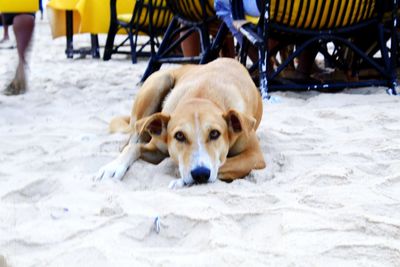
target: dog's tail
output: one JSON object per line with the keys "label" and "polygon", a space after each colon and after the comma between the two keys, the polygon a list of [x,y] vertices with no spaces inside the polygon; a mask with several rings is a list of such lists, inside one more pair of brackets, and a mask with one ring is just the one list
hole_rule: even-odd
{"label": "dog's tail", "polygon": [[130,116],[119,116],[121,117],[117,117],[113,118],[109,125],[109,131],[112,133],[118,133],[116,132],[123,133],[131,133],[133,129],[132,128],[130,124]]}

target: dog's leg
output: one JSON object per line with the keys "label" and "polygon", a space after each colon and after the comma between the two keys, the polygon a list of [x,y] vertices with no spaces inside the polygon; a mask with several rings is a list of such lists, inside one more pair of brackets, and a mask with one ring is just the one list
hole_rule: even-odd
{"label": "dog's leg", "polygon": [[152,142],[145,144],[141,145],[140,150],[140,158],[146,161],[154,164],[158,164],[168,156],[157,148],[157,146],[153,143]]}
{"label": "dog's leg", "polygon": [[140,157],[144,160],[151,163],[157,164],[163,160],[167,156],[158,149],[152,142],[144,144],[140,144],[136,141],[132,141],[132,137],[129,142],[118,157],[118,158],[101,168],[96,176],[96,180],[100,180],[104,178],[110,178],[118,180],[121,180],[124,175],[129,168],[130,165]]}
{"label": "dog's leg", "polygon": [[252,169],[260,169],[265,168],[266,164],[256,136],[255,133],[251,133],[250,139],[246,150],[235,156],[228,158],[224,164],[220,168],[218,174],[218,178],[221,180],[231,181],[236,179],[241,178],[249,174]]}
{"label": "dog's leg", "polygon": [[121,180],[124,175],[132,163],[137,160],[140,156],[140,145],[137,138],[133,138],[133,135],[119,156],[114,160],[101,168],[96,175],[95,180],[100,180],[104,178],[109,178],[119,180]]}
{"label": "dog's leg", "polygon": [[135,99],[132,110],[130,123],[132,127],[134,126],[137,121],[150,115],[157,112],[161,111],[161,107],[164,100],[166,96],[172,89],[174,85],[174,74],[173,70],[165,70],[154,73],[150,76],[144,83]]}
{"label": "dog's leg", "polygon": [[[150,76],[142,86],[134,102],[130,122],[131,128],[133,132],[128,143],[121,153],[117,158],[100,169],[95,178],[96,180],[100,180],[106,178],[121,180],[124,175],[133,162],[134,162],[141,157],[141,147],[145,145],[140,137],[140,133],[136,132],[135,125],[136,121],[155,113],[159,110],[165,97],[172,88],[174,83],[173,71],[167,71],[158,72]],[[149,155],[143,155],[146,159]],[[152,160],[161,159],[157,157]]]}

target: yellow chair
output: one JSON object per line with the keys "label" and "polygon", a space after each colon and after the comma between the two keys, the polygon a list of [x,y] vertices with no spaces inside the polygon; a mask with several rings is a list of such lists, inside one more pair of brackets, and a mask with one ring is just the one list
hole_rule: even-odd
{"label": "yellow chair", "polygon": [[[47,5],[47,11],[53,38],[63,36],[67,36],[67,47],[66,51],[67,57],[72,58],[74,53],[78,53],[84,55],[91,52],[94,57],[99,57],[98,48],[98,43],[97,34],[106,33],[108,32],[110,20],[110,4],[109,0],[50,0]],[[74,50],[72,44],[74,34],[81,34],[84,33],[91,33],[92,47],[91,51],[83,50],[85,49]],[[116,8],[119,13],[126,13],[132,11],[134,5],[132,0],[120,0]]]}
{"label": "yellow chair", "polygon": [[79,1],[80,0],[50,0],[47,5],[47,12],[49,20],[51,30],[53,39],[58,37],[67,36],[67,11],[70,12],[69,16],[72,17],[72,21],[70,22],[72,26],[72,34],[76,34],[80,33],[81,19],[80,13],[76,7]]}
{"label": "yellow chair", "polygon": [[39,1],[37,0],[0,0],[0,13],[33,13],[39,10]]}
{"label": "yellow chair", "polygon": [[[155,50],[159,45],[157,37],[162,36],[165,32],[172,18],[172,13],[167,7],[166,0],[133,0],[131,1],[134,5],[133,11],[122,13],[118,12],[117,6],[121,0],[110,0],[110,23],[103,58],[105,60],[111,59],[112,54],[130,54],[131,56],[132,63],[136,63],[137,60],[137,56],[149,56],[155,53]],[[124,33],[129,36],[119,44],[115,45],[114,44],[115,37],[117,33]],[[143,35],[149,37],[149,40],[142,45],[138,46],[138,35]],[[129,41],[130,47],[130,51],[123,51],[121,49],[127,41]],[[145,52],[144,48],[150,44],[150,52]]]}
{"label": "yellow chair", "polygon": [[[50,0],[47,5],[47,12],[48,10],[50,24],[52,31],[53,38],[55,38],[66,35],[66,16],[65,18],[66,11],[72,11],[74,29],[74,33],[89,33],[94,34],[107,33],[109,28],[110,18],[110,0]],[[116,8],[118,13],[129,13],[133,10],[134,4],[133,0],[119,0]]]}

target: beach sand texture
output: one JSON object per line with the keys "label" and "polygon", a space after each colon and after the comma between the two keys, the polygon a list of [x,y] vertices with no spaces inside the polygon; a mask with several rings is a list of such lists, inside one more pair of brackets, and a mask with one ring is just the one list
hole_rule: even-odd
{"label": "beach sand texture", "polygon": [[[68,60],[64,56],[65,39],[51,40],[49,24],[38,21],[29,66],[30,89],[25,95],[12,97],[0,96],[0,266],[16,267],[25,266],[400,266],[400,97],[388,96],[382,88],[355,89],[333,94],[311,92],[295,93],[273,93],[281,99],[279,103],[265,105],[263,119],[258,134],[267,164],[267,169],[252,172],[244,179],[229,183],[220,182],[176,190],[168,190],[168,183],[179,176],[176,166],[168,159],[158,165],[138,161],[130,169],[122,182],[104,181],[96,183],[91,180],[99,168],[116,157],[127,139],[125,134],[108,134],[108,122],[115,116],[129,114],[140,78],[147,64],[145,59],[133,66],[128,59],[119,58],[106,62],[89,58]],[[17,58],[15,50],[0,50],[0,89],[4,88],[12,76]],[[89,36],[76,37],[77,45],[89,42]],[[158,216],[160,225],[158,234],[153,223]]]}

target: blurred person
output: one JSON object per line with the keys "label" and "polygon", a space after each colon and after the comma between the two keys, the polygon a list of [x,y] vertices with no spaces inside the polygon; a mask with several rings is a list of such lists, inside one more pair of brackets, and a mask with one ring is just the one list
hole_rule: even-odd
{"label": "blurred person", "polygon": [[[194,57],[200,55],[201,50],[200,43],[200,37],[198,32],[194,32],[188,36],[181,44],[181,48],[184,56],[187,57]],[[227,57],[234,58],[235,56],[234,41],[232,35],[228,35],[225,39],[221,49],[220,56],[223,57]],[[219,25],[215,24],[216,25],[211,25],[210,28],[211,35],[215,36],[217,34]]]}
{"label": "blurred person", "polygon": [[1,19],[1,24],[3,27],[4,32],[3,33],[3,37],[0,41],[0,43],[4,43],[9,40],[8,25],[7,25],[3,14],[0,13]]}
{"label": "blurred person", "polygon": [[[201,52],[200,37],[199,33],[196,31],[189,35],[186,39],[182,41],[181,46],[182,52],[185,57],[193,57],[198,56]],[[222,57],[227,57],[234,58],[235,56],[234,40],[232,34],[227,35],[221,48],[220,55]],[[221,21],[222,22],[210,22],[207,26],[211,35],[215,37],[217,34],[220,27],[221,23],[225,23]],[[185,34],[185,32],[182,32],[181,35]]]}
{"label": "blurred person", "polygon": [[[295,68],[293,60],[282,72],[281,75],[285,78],[295,80],[308,80],[313,70],[314,62],[317,52],[316,46],[311,46],[303,51],[299,56],[297,68]],[[217,16],[224,21],[240,45],[243,43],[243,35],[235,28],[232,13],[231,0],[215,0],[214,3]],[[243,10],[245,14],[254,17],[258,17],[261,15],[257,5],[257,0],[243,0]],[[291,50],[293,50],[294,45],[299,45],[303,42],[299,40],[279,50],[280,53],[281,61],[287,59]],[[252,62],[258,62],[258,52],[255,47],[251,47],[248,51],[248,55]],[[267,45],[269,50],[272,50],[280,44],[280,40],[270,38]],[[269,63],[269,71],[271,71],[278,65],[278,61],[275,55],[271,55]]]}

